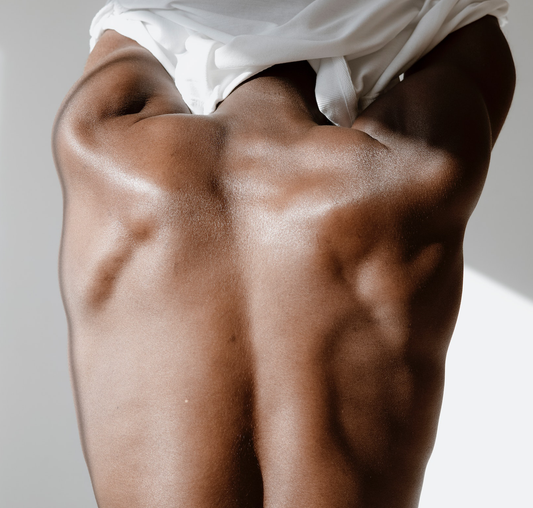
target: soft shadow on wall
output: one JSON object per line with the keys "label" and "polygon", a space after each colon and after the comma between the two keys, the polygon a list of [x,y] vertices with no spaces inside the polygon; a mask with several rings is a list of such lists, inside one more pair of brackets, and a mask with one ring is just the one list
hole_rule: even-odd
{"label": "soft shadow on wall", "polygon": [[531,94],[533,87],[533,66],[531,62],[531,49],[533,45],[533,34],[530,29],[533,18],[533,3],[529,0],[510,0],[509,23],[504,30],[514,56],[517,72],[517,85],[514,100],[507,121],[493,152],[491,165],[484,191],[468,227],[465,243],[465,258],[467,264],[533,300],[533,159],[531,155],[531,145],[533,138],[533,102]]}

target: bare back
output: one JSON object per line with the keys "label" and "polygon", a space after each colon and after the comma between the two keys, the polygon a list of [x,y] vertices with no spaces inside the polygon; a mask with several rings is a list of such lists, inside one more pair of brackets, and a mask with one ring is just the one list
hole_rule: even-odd
{"label": "bare back", "polygon": [[[447,72],[427,64],[367,110],[350,130],[323,124],[309,92],[298,85],[311,70],[303,62],[275,68],[240,86],[210,117],[191,116],[167,74],[148,53],[126,39],[108,31],[93,53],[84,77],[67,100],[58,122],[54,146],[66,197],[61,265],[62,285],[71,331],[71,364],[84,449],[100,508],[175,507],[256,507],[401,508],[416,507],[425,467],[435,436],[443,386],[445,354],[459,308],[462,273],[462,236],[485,177],[491,144],[504,119],[486,115],[489,100],[468,79],[454,78],[462,97],[453,96],[458,113],[450,113],[449,96],[437,107],[420,105],[422,112],[414,119],[412,94],[421,103],[421,90],[429,93]],[[472,139],[472,146],[462,146],[466,131]],[[448,132],[459,116],[463,124]]]}

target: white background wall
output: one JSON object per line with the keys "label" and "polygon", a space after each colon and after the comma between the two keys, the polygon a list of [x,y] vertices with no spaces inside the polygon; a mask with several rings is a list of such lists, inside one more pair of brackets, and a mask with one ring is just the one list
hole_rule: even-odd
{"label": "white background wall", "polygon": [[[50,152],[50,130],[55,112],[68,89],[80,74],[88,51],[88,25],[103,1],[41,0],[0,1],[0,508],[96,508],[79,445],[68,375],[66,351],[66,325],[57,285],[57,254],[61,224],[61,195]],[[429,466],[421,508],[458,507],[511,508],[533,507],[533,494],[530,489],[533,421],[531,408],[533,377],[529,365],[533,350],[533,207],[530,195],[533,191],[533,175],[531,157],[533,109],[533,38],[530,28],[533,22],[532,0],[511,0],[510,23],[506,30],[518,65],[518,86],[512,111],[494,153],[493,163],[485,191],[469,227],[465,249],[467,265],[464,303],[448,360],[448,381],[437,445]]]}

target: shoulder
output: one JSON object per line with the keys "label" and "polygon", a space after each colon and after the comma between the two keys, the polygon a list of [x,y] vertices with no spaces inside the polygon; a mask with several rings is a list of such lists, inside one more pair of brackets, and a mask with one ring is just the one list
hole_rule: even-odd
{"label": "shoulder", "polygon": [[[154,157],[153,144],[167,142],[176,145],[187,139],[192,118],[188,110],[168,73],[150,53],[133,41],[113,31],[107,31],[96,45],[87,62],[83,75],[74,85],[62,103],[55,120],[52,135],[52,148],[57,168],[65,189],[72,190],[72,184],[82,178],[85,183],[89,173],[95,175],[105,167],[146,162],[147,157]],[[156,166],[162,162],[160,158],[151,165]],[[170,150],[158,150],[167,155]]]}
{"label": "shoulder", "polygon": [[353,128],[365,132],[379,141],[389,149],[388,163],[400,166],[413,187],[447,215],[457,215],[465,225],[478,199],[486,177],[492,148],[504,123],[513,95],[515,83],[515,73],[513,61],[508,45],[494,17],[486,17],[451,34],[433,50],[410,69],[401,83],[374,102],[355,122]]}
{"label": "shoulder", "polygon": [[61,151],[74,141],[83,144],[97,144],[143,119],[159,115],[173,113],[186,113],[188,110],[168,73],[150,53],[133,41],[113,31],[107,31],[96,45],[87,62],[82,76],[74,85],[65,98],[56,116],[52,135],[54,150]]}

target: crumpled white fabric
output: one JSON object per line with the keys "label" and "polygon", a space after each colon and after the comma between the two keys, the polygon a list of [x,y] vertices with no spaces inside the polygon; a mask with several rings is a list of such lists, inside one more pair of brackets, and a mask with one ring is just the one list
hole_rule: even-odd
{"label": "crumpled white fabric", "polygon": [[504,0],[183,0],[110,0],[96,15],[91,26],[91,50],[105,30],[111,29],[139,43],[156,57],[173,78],[186,103],[193,114],[210,114],[241,82],[275,64],[307,60],[317,73],[315,93],[318,105],[323,114],[336,125],[350,127],[360,111],[397,82],[400,75],[453,31],[488,15],[496,16],[504,25],[508,5]]}

